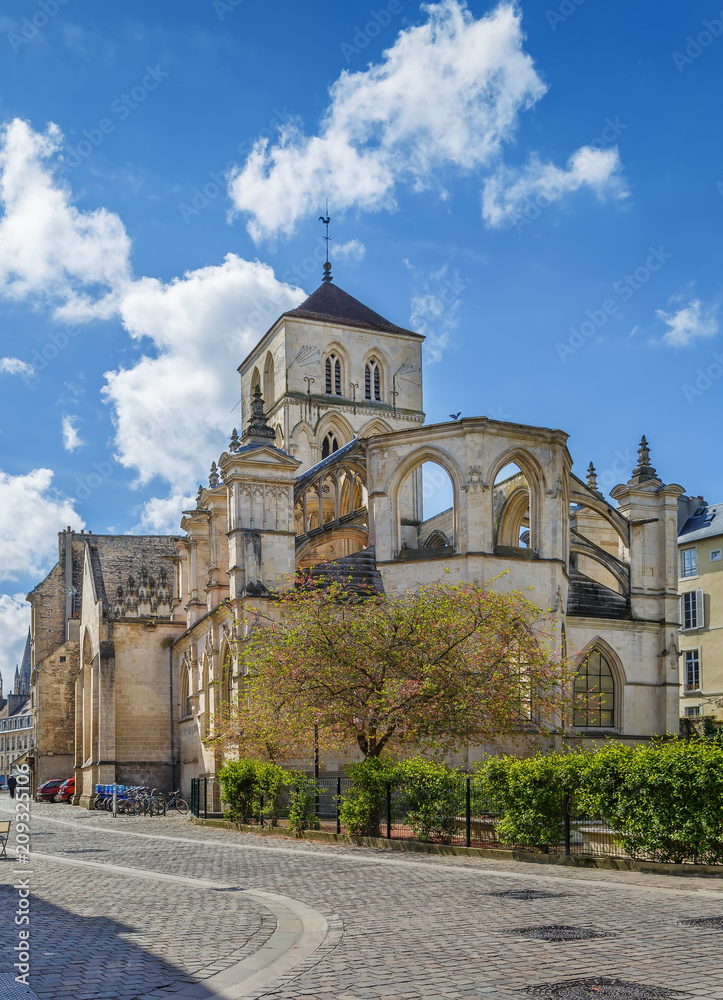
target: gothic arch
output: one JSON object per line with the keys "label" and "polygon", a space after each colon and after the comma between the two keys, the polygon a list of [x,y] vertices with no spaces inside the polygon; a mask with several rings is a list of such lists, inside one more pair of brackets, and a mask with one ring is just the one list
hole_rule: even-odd
{"label": "gothic arch", "polygon": [[256,366],[253,370],[251,378],[251,390],[252,396],[257,384],[263,391],[263,385],[261,377],[258,366]]}
{"label": "gothic arch", "polygon": [[336,392],[336,377],[333,369],[331,375],[331,391],[330,395],[339,398],[346,398],[350,396],[348,382],[351,369],[349,356],[346,350],[337,341],[328,345],[322,356],[322,381],[321,394],[327,394],[327,361],[331,359],[332,355],[339,361],[340,367],[339,384],[340,392]]}
{"label": "gothic arch", "polygon": [[531,508],[529,488],[523,484],[514,489],[506,501],[499,517],[496,535],[496,544],[508,547],[520,547],[520,535],[525,521]]}
{"label": "gothic arch", "polygon": [[193,713],[192,704],[192,695],[193,691],[192,678],[192,665],[185,656],[181,664],[180,677],[180,718],[183,719],[190,717]]}
{"label": "gothic arch", "polygon": [[391,433],[392,429],[385,421],[378,417],[373,417],[362,427],[358,433],[358,438],[365,438],[376,435]]}
{"label": "gothic arch", "polygon": [[274,405],[276,398],[274,362],[273,355],[268,350],[265,361],[262,391],[267,411]]}
{"label": "gothic arch", "polygon": [[[526,449],[515,446],[506,450],[496,457],[488,472],[486,480],[490,485],[488,514],[491,524],[495,525],[495,483],[500,471],[508,465],[515,464],[526,480],[529,503],[529,521],[530,537],[528,547],[532,552],[539,549],[542,537],[542,502],[546,483],[544,473],[538,460]],[[517,504],[521,503],[522,497],[517,497]],[[519,547],[518,541],[511,547]],[[498,541],[500,545],[509,543]],[[504,516],[505,509],[501,512]]]}
{"label": "gothic arch", "polygon": [[577,726],[574,728],[607,729],[621,729],[624,717],[623,712],[623,704],[626,676],[623,664],[618,654],[608,642],[600,636],[595,636],[574,659],[577,666],[576,678],[579,674],[579,671],[593,653],[599,653],[605,660],[609,667],[613,682],[613,693],[614,697],[612,726],[594,725]]}
{"label": "gothic arch", "polygon": [[[389,374],[389,362],[384,352],[377,345],[375,347],[367,351],[362,360],[361,372],[360,397],[365,401],[384,401],[389,393],[391,376]],[[373,360],[378,367],[379,375],[379,386],[380,392],[379,399],[377,400],[374,394],[373,379],[372,382],[372,394],[367,398],[365,389],[367,364]]]}
{"label": "gothic arch", "polygon": [[321,449],[324,438],[328,433],[332,432],[336,437],[338,441],[338,446],[341,447],[349,442],[355,437],[355,433],[351,425],[342,414],[334,412],[327,412],[319,421],[317,425],[315,437],[319,450],[319,459],[321,456]]}
{"label": "gothic arch", "polygon": [[223,704],[230,704],[232,700],[233,684],[233,659],[228,638],[224,635],[221,643],[219,661],[219,706]]}
{"label": "gothic arch", "polygon": [[454,458],[445,451],[435,446],[428,445],[420,447],[401,461],[391,475],[385,491],[391,499],[392,511],[392,548],[394,554],[398,554],[402,549],[400,500],[404,485],[414,471],[429,462],[440,466],[450,478],[453,490],[453,528],[452,535],[457,546],[460,537],[459,526],[459,506],[463,477],[460,469]]}

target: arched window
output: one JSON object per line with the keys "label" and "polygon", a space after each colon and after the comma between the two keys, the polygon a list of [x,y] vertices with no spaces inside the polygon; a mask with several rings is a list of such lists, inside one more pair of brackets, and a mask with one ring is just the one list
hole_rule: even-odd
{"label": "arched window", "polygon": [[191,669],[189,665],[182,665],[181,680],[181,702],[180,706],[181,712],[181,717],[184,718],[192,714],[191,689]]}
{"label": "arched window", "polygon": [[325,390],[327,394],[342,395],[342,376],[340,359],[334,354],[330,354],[327,358],[325,364]]}
{"label": "arched window", "polygon": [[615,686],[613,674],[609,662],[598,650],[592,650],[580,666],[575,680],[574,691],[575,700],[574,711],[574,725],[582,727],[600,727],[613,728],[615,723]]}
{"label": "arched window", "polygon": [[272,406],[275,400],[275,383],[274,362],[273,357],[269,351],[265,363],[264,376],[263,393],[267,410]]}
{"label": "arched window", "polygon": [[325,436],[322,443],[322,460],[328,457],[339,449],[338,441],[336,435],[330,431]]}
{"label": "arched window", "polygon": [[380,367],[376,359],[372,358],[367,363],[365,367],[365,399],[372,400],[381,401],[381,386]]}

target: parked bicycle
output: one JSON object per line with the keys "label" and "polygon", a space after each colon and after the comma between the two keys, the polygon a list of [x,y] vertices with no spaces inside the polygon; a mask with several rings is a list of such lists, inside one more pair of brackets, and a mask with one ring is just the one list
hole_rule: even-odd
{"label": "parked bicycle", "polygon": [[188,802],[180,797],[180,788],[170,794],[167,801],[167,809],[175,808],[179,815],[186,815],[190,810]]}

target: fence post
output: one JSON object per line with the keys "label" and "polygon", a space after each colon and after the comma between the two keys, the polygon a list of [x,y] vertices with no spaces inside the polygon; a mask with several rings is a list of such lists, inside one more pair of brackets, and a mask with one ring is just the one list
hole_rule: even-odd
{"label": "fence post", "polygon": [[262,794],[260,797],[260,826],[263,827],[264,825],[264,816],[263,812],[264,806],[264,797]]}
{"label": "fence post", "polygon": [[386,825],[387,827],[386,838],[391,839],[392,812],[391,807],[391,783],[387,781],[386,786]]}
{"label": "fence post", "polygon": [[337,776],[336,785],[336,833],[341,834],[340,811],[341,789],[341,778]]}
{"label": "fence post", "polygon": [[208,818],[207,817],[207,808],[208,778],[204,776],[204,819]]}
{"label": "fence post", "polygon": [[571,851],[571,831],[570,808],[570,796],[565,794],[563,807],[564,809],[564,827],[565,849],[565,855],[570,857]]}
{"label": "fence post", "polygon": [[468,849],[471,845],[471,780],[468,775],[465,779],[465,842]]}

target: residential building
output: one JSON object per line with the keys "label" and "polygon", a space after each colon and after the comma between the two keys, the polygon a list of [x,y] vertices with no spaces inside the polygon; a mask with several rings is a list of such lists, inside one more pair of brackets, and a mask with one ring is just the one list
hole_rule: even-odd
{"label": "residential building", "polygon": [[713,716],[723,721],[723,503],[707,504],[702,497],[685,497],[681,506],[683,516],[678,538],[679,560],[680,628],[680,651],[681,717]]}

